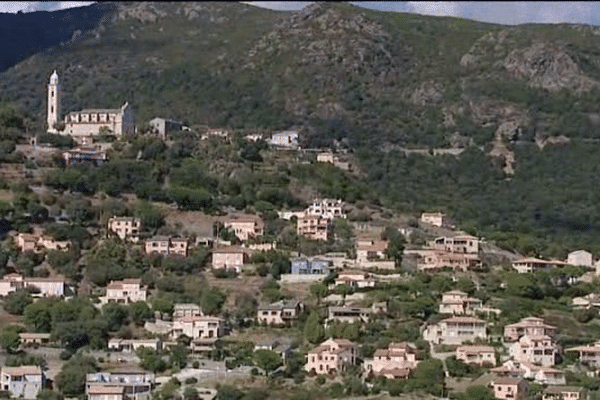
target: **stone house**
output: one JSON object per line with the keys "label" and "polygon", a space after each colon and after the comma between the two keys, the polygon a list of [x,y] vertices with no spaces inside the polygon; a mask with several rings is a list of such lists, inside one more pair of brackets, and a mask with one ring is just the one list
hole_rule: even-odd
{"label": "stone house", "polygon": [[108,231],[117,235],[120,239],[124,240],[127,239],[136,242],[139,240],[139,236],[141,229],[141,219],[137,218],[129,217],[113,217],[108,220]]}
{"label": "stone house", "polygon": [[439,344],[460,345],[467,341],[473,341],[477,339],[487,339],[487,333],[486,331],[487,323],[480,319],[472,317],[460,317],[458,316],[445,319],[436,324],[428,325],[423,333],[424,339],[435,344]]}
{"label": "stone house", "polygon": [[293,300],[287,301],[280,300],[280,301],[273,303],[259,306],[257,310],[257,321],[262,324],[271,325],[283,325],[288,324],[297,319],[300,314],[304,311],[304,305],[302,302]]}
{"label": "stone house", "polygon": [[308,373],[313,372],[317,374],[334,374],[345,371],[348,365],[352,365],[356,364],[358,350],[357,345],[350,341],[343,339],[328,339],[320,345],[315,348],[308,353],[307,362],[304,368]]}
{"label": "stone house", "polygon": [[36,399],[39,392],[41,390],[45,387],[46,381],[45,375],[39,366],[26,366],[12,367],[2,366],[0,373],[0,389],[9,392],[13,398]]}

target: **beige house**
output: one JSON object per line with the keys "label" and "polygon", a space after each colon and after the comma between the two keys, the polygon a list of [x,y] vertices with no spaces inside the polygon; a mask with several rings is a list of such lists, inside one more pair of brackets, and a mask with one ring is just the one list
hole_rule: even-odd
{"label": "beige house", "polygon": [[284,301],[282,300],[271,304],[259,306],[257,310],[257,321],[262,324],[271,325],[283,325],[288,324],[297,319],[300,314],[304,311],[304,303],[297,301]]}
{"label": "beige house", "polygon": [[50,333],[20,333],[19,335],[22,345],[41,345],[50,343],[50,339],[51,335]]}
{"label": "beige house", "polygon": [[108,343],[108,349],[114,351],[130,352],[134,352],[138,349],[142,347],[148,348],[157,351],[161,351],[163,346],[162,342],[159,338],[149,339],[139,339],[137,340],[131,339],[111,338]]}
{"label": "beige house", "polygon": [[592,345],[580,346],[564,350],[567,352],[576,353],[579,355],[579,359],[580,363],[596,368],[600,368],[600,341],[598,341]]}
{"label": "beige house", "polygon": [[408,377],[410,370],[415,369],[418,363],[416,359],[415,349],[404,343],[390,343],[387,349],[379,349],[375,351],[373,358],[372,365],[367,366],[367,375],[371,370],[374,375],[385,376],[390,379],[402,379]]}
{"label": "beige house", "polygon": [[132,217],[113,217],[108,220],[108,231],[117,235],[120,239],[124,240],[127,239],[136,242],[139,240],[139,236],[141,229],[141,219]]}
{"label": "beige house", "polygon": [[520,273],[526,273],[533,272],[550,268],[558,266],[563,266],[567,264],[565,262],[559,261],[554,260],[550,261],[543,260],[531,257],[527,258],[524,258],[517,260],[512,263],[512,267]]}
{"label": "beige house", "polygon": [[428,325],[423,333],[424,339],[435,344],[442,344],[457,345],[462,344],[467,341],[473,341],[477,339],[487,339],[487,335],[486,331],[487,323],[480,319],[472,317],[451,317],[432,325]]}
{"label": "beige house", "polygon": [[524,335],[517,342],[513,343],[510,349],[510,354],[516,361],[523,362],[545,366],[551,366],[555,365],[560,349],[557,344],[555,344],[550,336],[544,335]]}
{"label": "beige house", "polygon": [[188,316],[174,319],[172,328],[169,334],[171,338],[175,339],[182,335],[185,335],[193,339],[202,339],[217,338],[224,335],[225,322],[222,318],[209,316]]}
{"label": "beige house", "polygon": [[155,236],[145,242],[145,253],[148,255],[155,254],[167,256],[173,256],[186,257],[188,253],[188,240],[185,238],[172,238],[165,236]]}
{"label": "beige house", "polygon": [[532,317],[527,317],[514,324],[509,324],[504,327],[504,339],[507,341],[517,341],[522,336],[526,335],[539,336],[546,335],[552,337],[554,337],[556,333],[556,326],[547,325],[542,318]]}
{"label": "beige house", "polygon": [[125,279],[121,281],[113,281],[106,287],[106,296],[100,298],[102,304],[111,303],[127,304],[139,301],[146,301],[147,295],[147,287],[142,286],[141,279]]}
{"label": "beige house", "polygon": [[467,236],[443,237],[439,237],[434,240],[432,244],[435,250],[448,252],[455,253],[464,253],[475,254],[479,252],[479,239],[473,236],[465,235]]}
{"label": "beige house", "polygon": [[417,262],[417,269],[422,272],[435,272],[447,268],[456,271],[460,271],[464,272],[478,268],[482,264],[478,254],[464,253],[454,253],[432,250],[433,251],[428,251],[421,255]]}
{"label": "beige house", "polygon": [[583,400],[584,398],[585,389],[583,387],[563,386],[549,386],[544,390],[542,400]]}
{"label": "beige house", "polygon": [[353,288],[363,288],[376,287],[378,283],[378,280],[372,277],[372,274],[364,272],[358,271],[347,271],[339,274],[334,283],[334,287],[338,285],[345,284]]}
{"label": "beige house", "polygon": [[494,393],[495,398],[499,400],[516,400],[523,399],[527,396],[529,389],[527,382],[525,380],[518,378],[500,378],[491,382],[490,385]]}
{"label": "beige house", "polygon": [[87,392],[87,400],[124,400],[125,392],[125,386],[115,386],[93,385],[89,385]]}
{"label": "beige house", "polygon": [[61,251],[68,250],[71,246],[71,241],[55,241],[52,237],[44,235],[26,234],[19,233],[16,238],[16,246],[23,252],[28,251],[39,252],[45,250],[54,250]]}
{"label": "beige house", "polygon": [[62,277],[48,278],[40,278],[36,277],[28,278],[24,278],[21,274],[9,274],[4,276],[0,282],[0,296],[6,296],[10,293],[19,290],[30,288],[39,292],[39,297],[61,297],[65,295],[66,283],[65,279]]}
{"label": "beige house", "polygon": [[449,225],[449,221],[447,215],[443,213],[439,212],[433,213],[422,213],[421,218],[421,222],[440,227],[446,227]]}
{"label": "beige house", "polygon": [[243,242],[264,235],[264,223],[262,220],[254,218],[240,218],[238,219],[228,219],[223,222],[224,227],[232,229],[238,239]]}
{"label": "beige house", "polygon": [[241,248],[237,247],[226,247],[224,248],[217,248],[212,251],[212,265],[213,269],[228,270],[232,270],[238,273],[242,271],[244,265],[247,261],[248,257],[247,253]]}
{"label": "beige house", "polygon": [[357,356],[357,345],[345,339],[328,339],[319,346],[310,351],[307,358],[308,361],[304,368],[308,373],[313,372],[317,374],[333,374],[345,371],[348,365],[352,365],[356,364]]}
{"label": "beige house", "polygon": [[357,243],[357,263],[364,263],[375,260],[386,260],[387,258],[386,251],[388,247],[388,242],[381,240],[358,240]]}
{"label": "beige house", "polygon": [[28,366],[10,367],[2,366],[0,373],[0,389],[9,392],[13,398],[36,399],[39,391],[43,389],[46,381],[44,374],[39,366]]}
{"label": "beige house", "polygon": [[306,216],[299,217],[297,221],[297,231],[298,235],[306,237],[313,240],[328,240],[332,226],[331,224],[331,220],[321,216],[305,215]]}
{"label": "beige house", "polygon": [[439,307],[439,314],[469,315],[473,315],[482,309],[482,300],[468,297],[467,293],[458,290],[455,290],[444,293],[442,296],[442,301]]}
{"label": "beige house", "polygon": [[466,363],[474,363],[480,365],[486,364],[492,366],[496,365],[495,349],[491,346],[473,345],[463,345],[456,348],[456,358],[465,362]]}

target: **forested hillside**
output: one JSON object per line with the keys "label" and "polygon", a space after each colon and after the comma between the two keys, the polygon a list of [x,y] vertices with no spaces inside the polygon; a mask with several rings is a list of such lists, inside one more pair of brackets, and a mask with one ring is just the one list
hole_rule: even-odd
{"label": "forested hillside", "polygon": [[[302,184],[321,194],[350,201],[362,200],[412,214],[433,209],[445,210],[466,229],[530,254],[561,255],[580,247],[600,252],[600,216],[597,205],[598,150],[600,146],[600,28],[581,25],[529,25],[510,27],[457,19],[379,12],[341,3],[319,3],[299,12],[277,12],[237,3],[154,3],[148,2],[84,7],[80,10],[105,10],[97,25],[86,27],[69,41],[38,53],[0,74],[0,101],[21,113],[28,132],[44,130],[45,86],[53,68],[62,76],[65,112],[87,107],[116,107],[127,101],[135,107],[138,127],[157,116],[182,120],[191,126],[226,127],[248,133],[300,127],[304,147],[346,147],[359,162],[361,173],[353,175],[320,167],[288,165],[267,173],[253,168],[263,150],[237,147],[246,165],[235,174],[230,165],[219,168],[217,153],[203,154],[185,143],[176,149],[140,139],[118,159],[95,171],[68,172],[48,179],[53,186],[88,193],[103,191],[112,194],[133,191],[143,198],[169,200],[194,193],[202,199],[192,207],[214,210],[225,204],[243,207],[261,200],[262,207],[300,204],[295,195]],[[406,149],[464,148],[459,155],[406,154]],[[186,178],[185,167],[190,174],[202,169],[195,180]],[[243,190],[248,181],[256,184],[254,189]],[[3,140],[14,140],[5,128]]]}

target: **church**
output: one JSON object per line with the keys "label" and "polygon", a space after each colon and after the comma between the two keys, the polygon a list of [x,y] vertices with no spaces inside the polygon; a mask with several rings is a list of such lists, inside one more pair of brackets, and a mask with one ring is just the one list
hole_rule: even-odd
{"label": "church", "polygon": [[135,130],[135,118],[133,109],[127,102],[121,107],[117,109],[87,109],[71,112],[64,118],[64,130],[60,131],[57,128],[60,123],[61,113],[61,91],[58,74],[55,70],[50,78],[48,86],[48,98],[47,121],[49,133],[70,135],[78,142],[87,142],[87,138],[100,134],[111,134],[117,136],[134,134]]}

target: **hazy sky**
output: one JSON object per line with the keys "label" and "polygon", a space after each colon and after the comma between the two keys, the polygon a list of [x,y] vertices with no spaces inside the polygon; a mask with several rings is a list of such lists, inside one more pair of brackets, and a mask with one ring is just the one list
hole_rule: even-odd
{"label": "hazy sky", "polygon": [[[455,2],[451,1],[433,2],[413,2],[351,2],[362,7],[386,11],[408,12],[429,15],[462,17],[481,21],[508,24],[537,23],[582,23],[594,25],[600,25],[600,2]],[[51,11],[64,8],[75,7],[90,4],[90,1],[74,2],[58,2],[54,1],[38,2],[0,2],[0,12],[10,12],[14,13],[18,11],[28,12],[42,10]],[[255,5],[280,10],[299,10],[311,2],[292,2],[248,2]]]}

